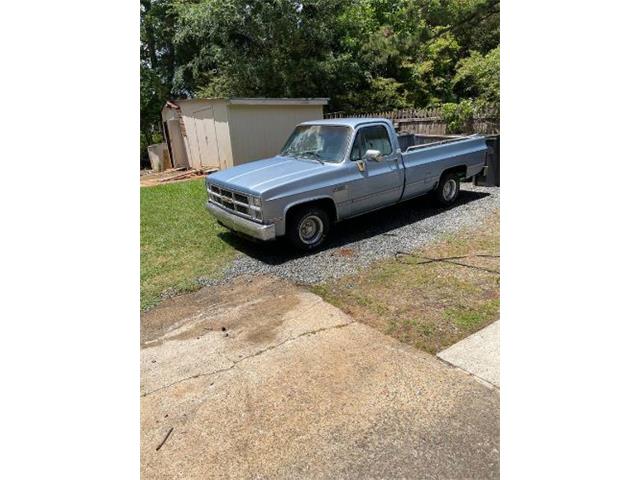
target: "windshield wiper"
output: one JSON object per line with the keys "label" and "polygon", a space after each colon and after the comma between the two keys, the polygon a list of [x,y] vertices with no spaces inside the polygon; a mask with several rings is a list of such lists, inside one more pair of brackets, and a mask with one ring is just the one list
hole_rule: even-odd
{"label": "windshield wiper", "polygon": [[[312,158],[318,161],[322,164],[326,163],[322,160],[322,159],[317,152],[313,151],[304,151],[306,152],[301,152],[299,155],[303,158]],[[310,157],[306,156],[308,155],[313,155]]]}
{"label": "windshield wiper", "polygon": [[316,160],[323,164],[326,162],[322,159],[317,152],[313,151],[294,152],[292,151],[285,151],[280,154],[286,156],[290,156],[294,158],[301,159],[303,158]]}

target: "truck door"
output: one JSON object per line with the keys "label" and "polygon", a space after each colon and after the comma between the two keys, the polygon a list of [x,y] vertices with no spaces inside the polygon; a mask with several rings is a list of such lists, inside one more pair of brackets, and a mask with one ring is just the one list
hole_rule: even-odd
{"label": "truck door", "polygon": [[[350,215],[354,215],[395,203],[400,199],[403,183],[403,173],[400,166],[399,153],[394,152],[387,127],[383,124],[364,126],[358,129],[350,154],[348,168],[352,171],[350,177],[354,179],[349,185],[349,195],[351,203]],[[367,150],[379,150],[382,156],[378,161],[364,158]]]}

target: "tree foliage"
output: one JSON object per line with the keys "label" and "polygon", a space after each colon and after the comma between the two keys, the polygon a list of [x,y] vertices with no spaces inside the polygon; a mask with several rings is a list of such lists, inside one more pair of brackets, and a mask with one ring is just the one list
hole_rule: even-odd
{"label": "tree foliage", "polygon": [[467,98],[495,104],[499,101],[499,2],[494,0],[280,0],[141,0],[141,137],[150,142],[159,132],[159,111],[167,98],[199,96],[330,97],[329,110],[351,112],[384,110],[407,107],[422,107],[438,103],[457,103]]}
{"label": "tree foliage", "polygon": [[496,105],[499,103],[499,62],[500,52],[499,46],[484,55],[476,51],[472,51],[470,56],[462,59],[458,62],[456,74],[453,79],[454,87],[459,91],[461,96],[469,98],[477,98],[485,103]]}

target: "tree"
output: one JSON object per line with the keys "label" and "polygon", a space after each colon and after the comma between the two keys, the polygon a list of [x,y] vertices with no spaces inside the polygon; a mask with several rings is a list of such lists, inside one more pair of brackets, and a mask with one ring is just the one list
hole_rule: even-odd
{"label": "tree", "polygon": [[484,55],[477,52],[471,52],[470,56],[462,59],[458,62],[457,71],[453,81],[454,84],[461,97],[470,98],[476,98],[484,103],[497,105],[499,102],[499,97],[500,93],[499,86],[500,77],[499,76],[500,51],[499,46]]}
{"label": "tree", "polygon": [[140,33],[141,37],[140,50],[140,101],[141,107],[140,118],[141,140],[140,144],[141,152],[141,161],[147,157],[146,148],[149,144],[161,141],[162,137],[160,127],[160,111],[165,101],[177,92],[173,89],[175,68],[180,59],[176,58],[176,51],[173,39],[176,18],[173,0],[140,0]]}
{"label": "tree", "polygon": [[141,0],[141,138],[147,143],[158,139],[161,106],[168,98],[197,96],[330,97],[329,111],[368,112],[407,107],[421,107],[437,103],[456,103],[466,99],[494,103],[499,101],[499,0],[309,0]]}

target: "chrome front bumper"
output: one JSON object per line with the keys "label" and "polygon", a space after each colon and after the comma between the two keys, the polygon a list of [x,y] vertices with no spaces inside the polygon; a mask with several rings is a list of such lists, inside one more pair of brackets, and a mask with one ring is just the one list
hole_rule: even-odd
{"label": "chrome front bumper", "polygon": [[230,212],[208,201],[206,206],[210,214],[222,224],[230,229],[263,241],[273,240],[276,236],[275,225],[271,224],[267,225],[258,223],[241,217]]}

